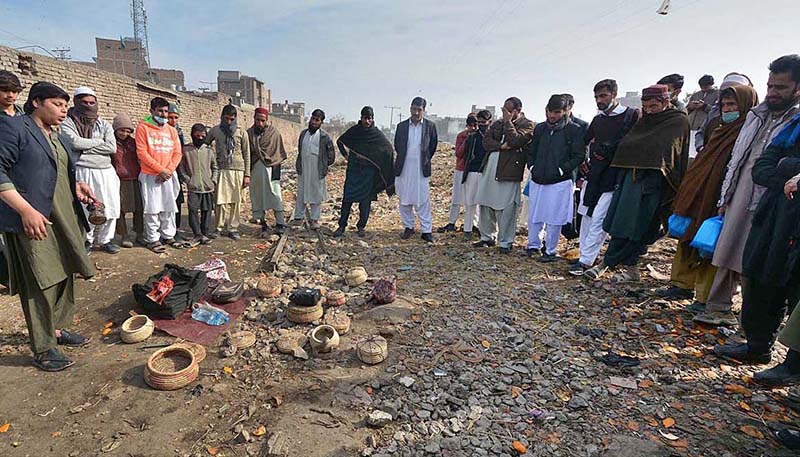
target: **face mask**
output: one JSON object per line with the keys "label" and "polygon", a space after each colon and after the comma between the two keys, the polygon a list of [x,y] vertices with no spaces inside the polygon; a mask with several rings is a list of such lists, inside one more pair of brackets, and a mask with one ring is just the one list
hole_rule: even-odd
{"label": "face mask", "polygon": [[192,141],[194,146],[199,149],[203,144],[204,143],[204,139],[200,139],[198,138],[192,137]]}
{"label": "face mask", "polygon": [[740,118],[740,114],[737,110],[733,112],[723,112],[721,116],[723,124],[727,124],[732,123]]}
{"label": "face mask", "polygon": [[482,133],[484,133],[487,131],[488,127],[488,125],[484,124],[482,124],[478,126],[478,130]]}
{"label": "face mask", "polygon": [[158,124],[160,125],[164,125],[167,121],[167,118],[162,117],[158,116],[153,116],[153,120]]}

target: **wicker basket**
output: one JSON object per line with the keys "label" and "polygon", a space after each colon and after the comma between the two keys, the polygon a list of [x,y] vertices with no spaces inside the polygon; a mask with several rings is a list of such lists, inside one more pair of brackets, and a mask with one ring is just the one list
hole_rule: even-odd
{"label": "wicker basket", "polygon": [[361,285],[367,281],[368,276],[366,270],[362,267],[357,267],[345,273],[345,281],[347,285],[352,287]]}
{"label": "wicker basket", "polygon": [[326,295],[326,306],[333,307],[337,307],[345,305],[347,300],[344,292],[337,290],[331,290]]}
{"label": "wicker basket", "polygon": [[262,274],[256,285],[257,293],[263,298],[274,298],[279,296],[282,291],[282,285],[280,280],[273,276],[268,276]]}
{"label": "wicker basket", "polygon": [[330,352],[338,347],[340,342],[339,335],[335,328],[329,325],[320,325],[312,330],[309,338],[311,346],[315,352],[322,353]]}
{"label": "wicker basket", "polygon": [[148,385],[157,390],[174,390],[182,388],[194,381],[198,377],[199,371],[199,367],[194,356],[193,352],[188,349],[181,347],[170,346],[159,350],[151,355],[145,367],[144,374],[145,381]]}
{"label": "wicker basket", "polygon": [[385,338],[377,335],[373,335],[362,341],[357,346],[357,354],[359,359],[366,364],[377,364],[383,362],[388,357],[388,344]]}
{"label": "wicker basket", "polygon": [[147,315],[136,315],[129,318],[122,324],[120,332],[120,337],[123,342],[131,344],[144,341],[151,336],[154,330],[154,324]]}
{"label": "wicker basket", "polygon": [[328,325],[332,326],[341,336],[349,332],[351,325],[351,318],[344,313],[343,312],[329,311],[323,319],[322,323]]}
{"label": "wicker basket", "polygon": [[254,345],[256,341],[256,337],[254,333],[249,331],[242,331],[231,334],[228,338],[230,344],[238,349],[244,349],[250,347]]}
{"label": "wicker basket", "polygon": [[287,317],[290,322],[301,324],[310,323],[319,320],[323,315],[323,307],[319,302],[317,305],[311,306],[299,306],[289,305],[287,309]]}
{"label": "wicker basket", "polygon": [[172,344],[170,347],[174,347],[183,348],[187,349],[193,353],[195,357],[195,361],[198,365],[205,360],[206,356],[206,349],[201,345],[197,343],[187,342]]}
{"label": "wicker basket", "polygon": [[308,340],[308,339],[304,334],[294,331],[296,332],[290,332],[279,337],[276,343],[276,347],[279,352],[286,354],[293,354],[295,348],[299,347],[301,348],[305,346]]}

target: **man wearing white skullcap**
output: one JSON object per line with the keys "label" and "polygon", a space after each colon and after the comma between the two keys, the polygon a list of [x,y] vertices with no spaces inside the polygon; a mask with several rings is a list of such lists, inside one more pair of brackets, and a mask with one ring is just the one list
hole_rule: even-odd
{"label": "man wearing white skullcap", "polygon": [[97,94],[89,87],[82,86],[75,89],[73,96],[74,106],[68,110],[67,117],[62,124],[62,129],[72,148],[79,156],[76,162],[76,175],[78,180],[88,184],[97,198],[104,206],[103,213],[106,219],[105,223],[98,225],[90,225],[90,229],[86,235],[87,254],[95,244],[111,255],[119,252],[119,247],[112,243],[115,233],[115,225],[120,213],[120,181],[112,164],[111,157],[116,151],[116,141],[111,124],[98,116]]}

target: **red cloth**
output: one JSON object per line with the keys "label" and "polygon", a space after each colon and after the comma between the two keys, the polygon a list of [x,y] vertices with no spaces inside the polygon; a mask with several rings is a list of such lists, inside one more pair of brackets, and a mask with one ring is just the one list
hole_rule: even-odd
{"label": "red cloth", "polygon": [[642,99],[648,98],[652,98],[669,99],[669,87],[666,85],[657,84],[644,88],[642,91]]}
{"label": "red cloth", "polygon": [[465,171],[466,167],[466,140],[470,132],[469,130],[464,130],[457,135],[455,144],[456,166],[456,171]]}
{"label": "red cloth", "polygon": [[137,180],[140,172],[140,167],[136,150],[136,142],[133,136],[129,136],[125,141],[121,141],[117,140],[117,148],[116,153],[111,156],[111,160],[114,167],[120,180],[126,181]]}
{"label": "red cloth", "polygon": [[218,338],[234,325],[246,308],[250,301],[250,297],[243,297],[238,300],[229,304],[221,305],[209,301],[212,305],[224,310],[229,314],[230,318],[229,322],[223,325],[218,326],[214,326],[192,319],[191,314],[191,309],[187,308],[177,319],[164,319],[152,318],[156,328],[169,334],[170,335],[206,346],[214,345]]}

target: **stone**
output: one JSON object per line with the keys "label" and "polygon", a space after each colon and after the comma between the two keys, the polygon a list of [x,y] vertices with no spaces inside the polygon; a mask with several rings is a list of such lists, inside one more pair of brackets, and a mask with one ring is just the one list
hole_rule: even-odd
{"label": "stone", "polygon": [[398,379],[398,382],[402,385],[408,388],[410,387],[414,384],[415,380],[409,376],[405,376]]}
{"label": "stone", "polygon": [[383,427],[389,423],[393,420],[393,416],[390,414],[380,410],[375,410],[368,415],[366,419],[367,424],[372,427],[377,428]]}

